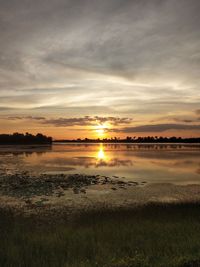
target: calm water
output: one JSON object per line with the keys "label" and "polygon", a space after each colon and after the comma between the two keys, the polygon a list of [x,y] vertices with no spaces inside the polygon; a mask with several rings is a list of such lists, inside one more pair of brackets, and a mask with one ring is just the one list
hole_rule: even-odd
{"label": "calm water", "polygon": [[169,182],[185,184],[188,183],[200,183],[200,145],[179,144],[165,145],[123,144],[55,144],[51,147],[43,146],[0,146],[0,171],[10,173],[26,170],[33,172],[46,173],[73,173],[96,174],[111,176],[116,176],[123,177],[129,180],[153,182]]}

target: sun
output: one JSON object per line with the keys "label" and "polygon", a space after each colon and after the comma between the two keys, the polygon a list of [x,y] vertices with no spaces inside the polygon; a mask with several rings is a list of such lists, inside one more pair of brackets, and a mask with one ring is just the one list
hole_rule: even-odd
{"label": "sun", "polygon": [[96,129],[95,130],[98,135],[99,136],[103,136],[105,134],[107,126],[104,124],[100,124],[95,127]]}
{"label": "sun", "polygon": [[100,129],[96,129],[96,131],[99,135],[103,135],[105,132],[106,131],[102,128],[98,128]]}

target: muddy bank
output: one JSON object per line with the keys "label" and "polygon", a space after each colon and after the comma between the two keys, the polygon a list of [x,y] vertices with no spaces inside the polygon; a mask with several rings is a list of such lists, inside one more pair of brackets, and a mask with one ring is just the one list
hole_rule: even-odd
{"label": "muddy bank", "polygon": [[0,183],[0,194],[21,198],[28,198],[36,196],[43,196],[41,195],[49,196],[56,195],[60,197],[64,195],[66,190],[72,189],[75,194],[84,193],[85,195],[88,188],[94,185],[110,185],[112,190],[116,190],[121,188],[125,189],[129,186],[134,186],[143,185],[147,182],[144,181],[140,183],[132,181],[125,181],[116,176],[111,177],[96,175],[72,174],[73,175],[60,174],[56,174],[52,175],[48,174],[42,174],[35,176],[27,172],[23,172],[21,173],[17,173],[10,175],[1,174]]}
{"label": "muddy bank", "polygon": [[149,203],[194,202],[200,201],[200,185],[178,185],[159,183],[161,184],[149,184],[144,181],[138,182],[128,181],[122,177],[114,176],[111,177],[96,175],[72,174],[74,175],[58,174],[51,175],[47,174],[33,175],[27,172],[23,172],[10,175],[2,173],[0,177],[0,208],[10,210],[17,213],[22,213],[27,215],[34,214],[46,217],[50,215],[62,216],[66,214],[69,217],[74,214],[81,212],[98,209],[123,208],[132,207],[140,205],[145,205]]}
{"label": "muddy bank", "polygon": [[0,177],[0,208],[9,209],[21,213],[35,213],[40,214],[62,212],[70,214],[79,212],[79,210],[86,210],[101,206],[112,205],[112,203],[104,203],[104,195],[112,195],[112,193],[121,190],[126,190],[131,187],[144,186],[146,182],[144,180],[140,183],[132,181],[126,181],[117,176],[110,177],[97,175],[93,175],[75,174],[71,175],[61,174],[44,174],[34,175],[27,172],[20,172],[22,173],[8,174],[2,173]]}

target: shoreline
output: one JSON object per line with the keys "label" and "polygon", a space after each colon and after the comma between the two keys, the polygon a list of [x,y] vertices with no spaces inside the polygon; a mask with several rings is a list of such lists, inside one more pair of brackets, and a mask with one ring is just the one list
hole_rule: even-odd
{"label": "shoreline", "polygon": [[68,175],[64,174],[48,175],[50,174],[31,175],[28,171],[11,175],[1,175],[0,184],[0,210],[9,210],[15,214],[19,214],[27,216],[60,216],[72,217],[82,212],[86,213],[90,211],[101,210],[134,208],[140,206],[145,206],[151,204],[164,204],[162,205],[185,203],[200,203],[200,184],[177,185],[169,183],[148,183],[145,181],[137,182],[124,180],[116,176],[111,177],[96,175],[86,175],[80,174]]}

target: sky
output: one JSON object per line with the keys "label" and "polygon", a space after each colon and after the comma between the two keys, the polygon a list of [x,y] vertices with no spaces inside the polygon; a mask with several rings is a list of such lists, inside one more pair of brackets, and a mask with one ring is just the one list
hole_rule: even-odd
{"label": "sky", "polygon": [[34,134],[39,132],[51,136],[55,139],[64,138],[92,138],[138,136],[176,136],[189,137],[200,136],[200,0],[47,0],[0,0],[0,133],[29,132]]}

